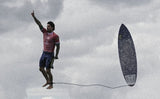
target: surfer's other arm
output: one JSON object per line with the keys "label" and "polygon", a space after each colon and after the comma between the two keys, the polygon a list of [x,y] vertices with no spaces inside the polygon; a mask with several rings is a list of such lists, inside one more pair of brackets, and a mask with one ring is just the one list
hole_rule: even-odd
{"label": "surfer's other arm", "polygon": [[34,20],[39,27],[41,31],[43,28],[43,26],[39,20],[35,17],[34,12],[34,10],[31,14]]}

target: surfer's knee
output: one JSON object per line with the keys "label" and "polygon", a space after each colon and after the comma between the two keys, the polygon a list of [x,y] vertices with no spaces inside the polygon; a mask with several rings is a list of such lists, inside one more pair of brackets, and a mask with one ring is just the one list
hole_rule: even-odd
{"label": "surfer's knee", "polygon": [[40,67],[39,69],[42,73],[44,70],[44,68]]}
{"label": "surfer's knee", "polygon": [[51,73],[50,69],[46,69],[47,74],[50,74]]}

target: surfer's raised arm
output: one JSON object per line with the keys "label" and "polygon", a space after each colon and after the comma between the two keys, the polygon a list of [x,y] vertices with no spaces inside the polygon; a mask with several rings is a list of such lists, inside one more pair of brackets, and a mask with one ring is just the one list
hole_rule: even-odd
{"label": "surfer's raised arm", "polygon": [[41,31],[43,28],[43,24],[42,26],[41,22],[35,17],[34,10],[31,14],[34,20],[39,27]]}

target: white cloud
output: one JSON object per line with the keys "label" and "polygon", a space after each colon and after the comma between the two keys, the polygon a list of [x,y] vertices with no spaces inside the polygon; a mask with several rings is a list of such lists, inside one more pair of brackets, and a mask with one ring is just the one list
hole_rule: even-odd
{"label": "white cloud", "polygon": [[41,99],[54,99],[51,97],[44,97]]}
{"label": "white cloud", "polygon": [[[0,22],[1,27],[0,28],[2,31],[2,33],[8,31],[15,29],[20,26],[27,26],[31,23],[29,22],[33,22],[31,15],[31,13],[34,9],[37,16],[39,15],[41,20],[48,19],[55,20],[61,12],[63,8],[63,0],[45,0],[40,1],[38,0],[34,1],[30,0],[11,0],[13,1],[7,0],[3,0],[0,7],[0,12],[1,16],[0,18],[1,24]],[[11,29],[8,29],[9,28]]]}
{"label": "white cloud", "polygon": [[138,0],[137,1],[135,0],[129,0],[131,1],[125,0],[111,0],[113,1],[105,0],[88,0],[91,2],[96,5],[97,5],[97,4],[101,6],[107,7],[110,8],[108,7],[114,8],[115,6],[115,8],[120,6],[127,7],[125,6],[129,7],[133,7],[136,6],[137,7],[138,6],[145,5],[152,2],[150,1],[152,0],[142,0],[138,2]]}

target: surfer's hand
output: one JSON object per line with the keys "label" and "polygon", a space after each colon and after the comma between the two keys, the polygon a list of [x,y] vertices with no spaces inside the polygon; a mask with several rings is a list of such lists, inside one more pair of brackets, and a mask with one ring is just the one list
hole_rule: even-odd
{"label": "surfer's hand", "polygon": [[34,18],[34,9],[33,12],[31,14]]}

